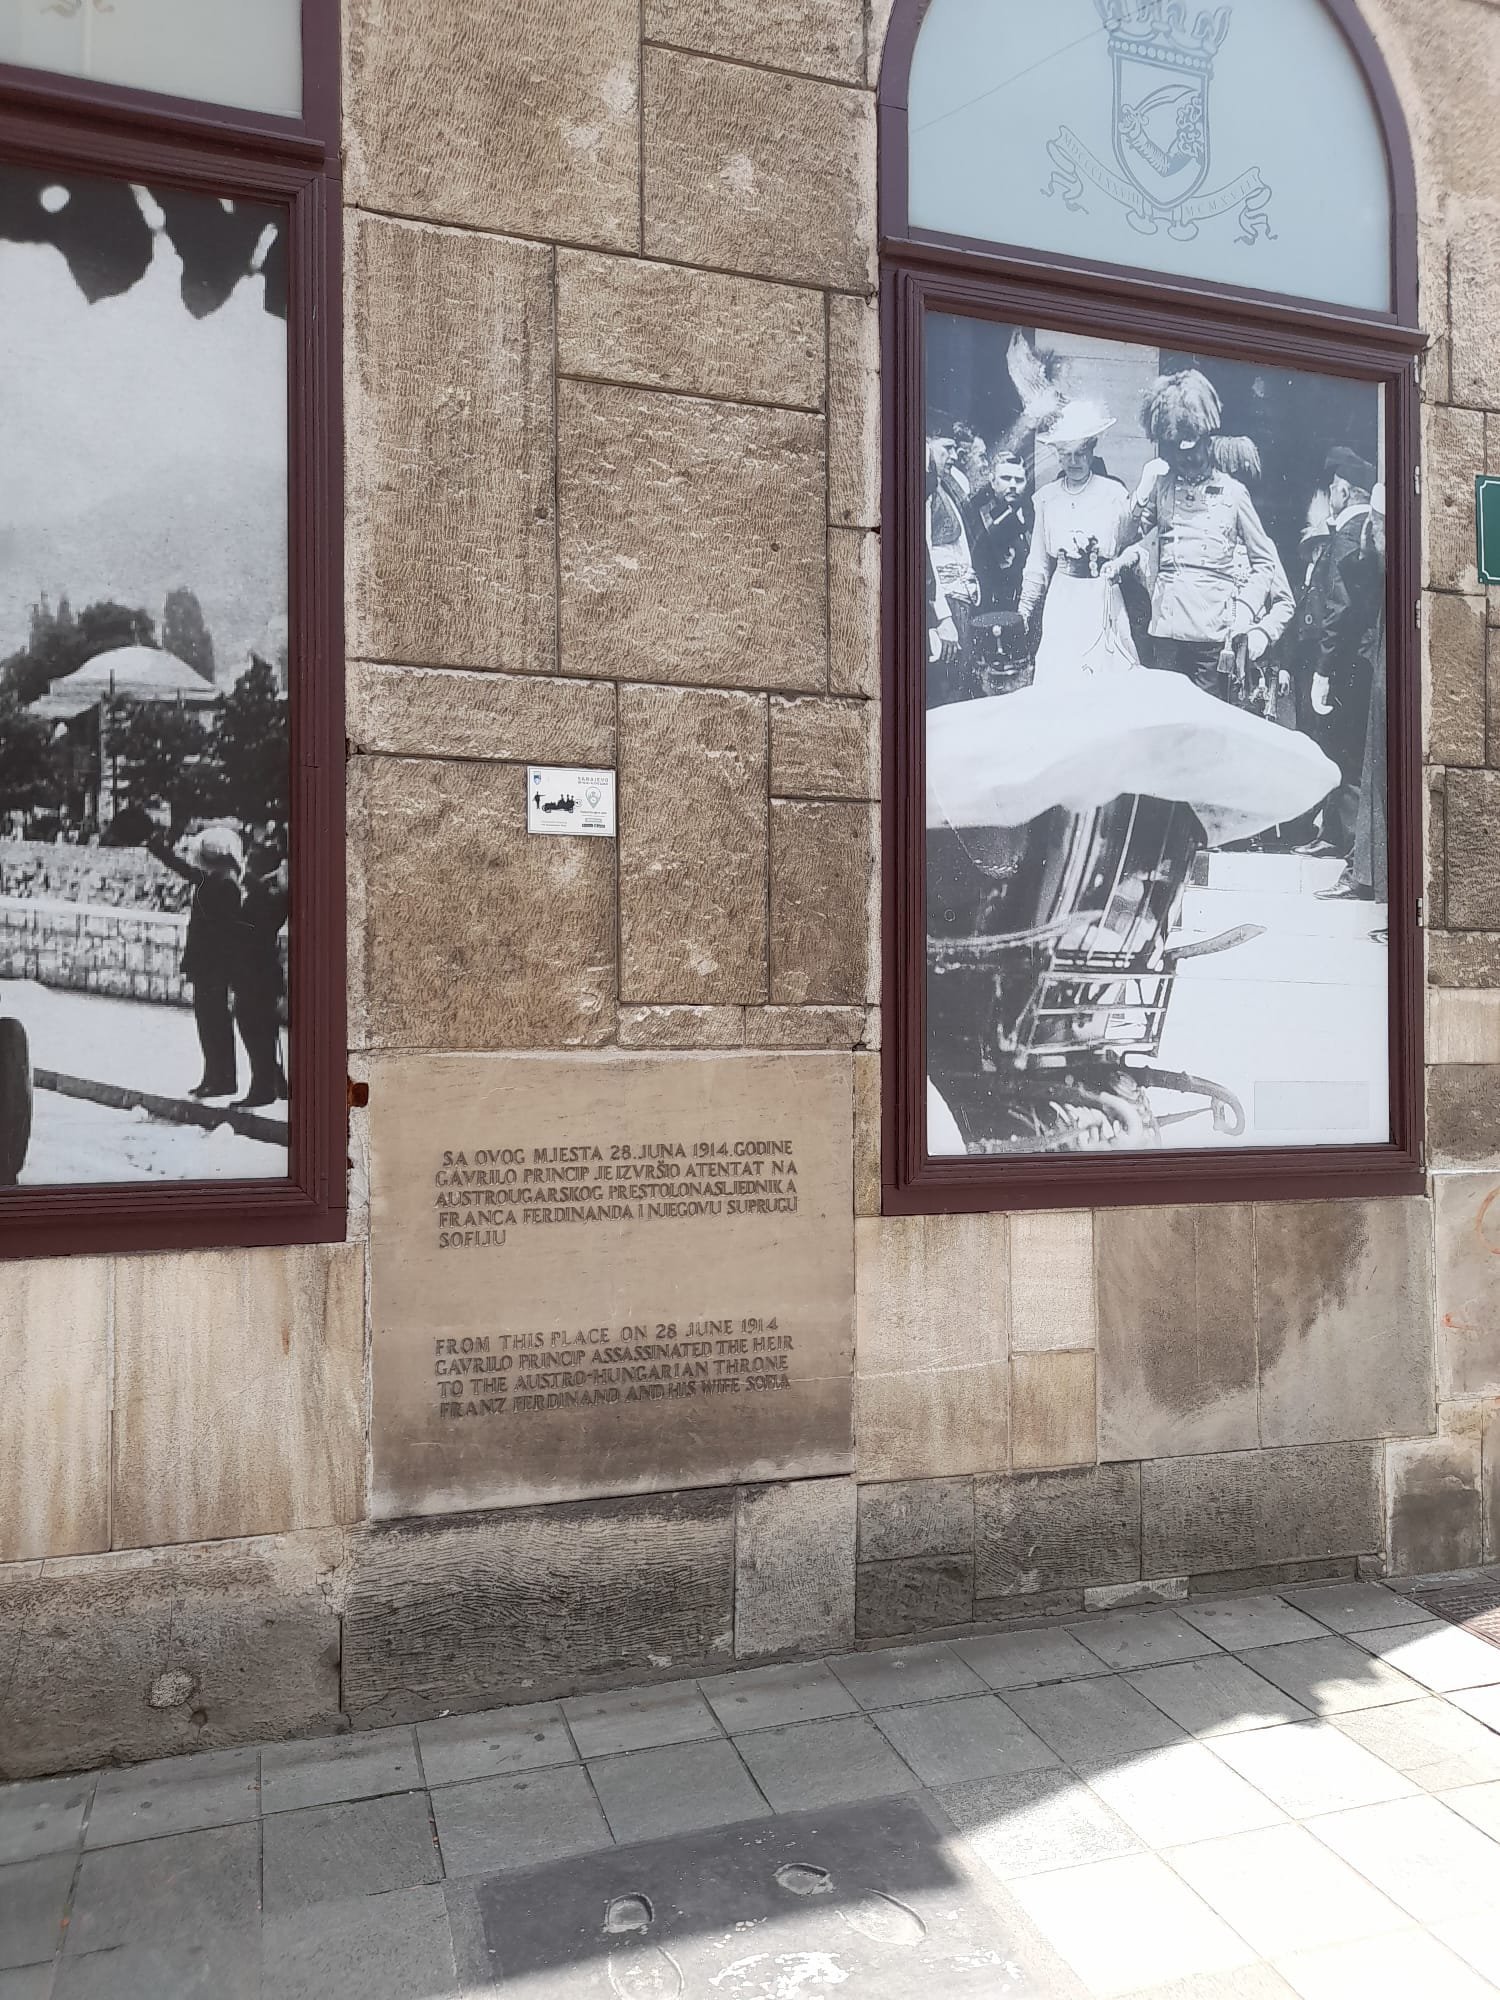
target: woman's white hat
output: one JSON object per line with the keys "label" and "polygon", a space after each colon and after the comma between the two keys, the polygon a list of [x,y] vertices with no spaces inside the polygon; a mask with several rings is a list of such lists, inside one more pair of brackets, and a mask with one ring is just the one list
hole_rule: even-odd
{"label": "woman's white hat", "polygon": [[1117,422],[1101,402],[1094,399],[1080,399],[1067,402],[1056,418],[1042,433],[1042,442],[1054,447],[1073,446],[1101,436]]}
{"label": "woman's white hat", "polygon": [[197,861],[199,866],[215,861],[231,863],[237,870],[243,867],[244,853],[241,837],[234,828],[223,825],[211,825],[200,832],[195,843]]}

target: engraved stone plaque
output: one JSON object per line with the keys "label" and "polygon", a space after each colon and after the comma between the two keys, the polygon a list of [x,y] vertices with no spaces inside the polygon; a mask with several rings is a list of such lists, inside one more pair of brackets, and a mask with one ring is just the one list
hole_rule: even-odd
{"label": "engraved stone plaque", "polygon": [[371,1259],[374,1327],[372,1512],[379,1518],[845,1472],[852,1468],[852,1059],[837,1055],[630,1055],[591,1053],[379,1057],[371,1067]]}

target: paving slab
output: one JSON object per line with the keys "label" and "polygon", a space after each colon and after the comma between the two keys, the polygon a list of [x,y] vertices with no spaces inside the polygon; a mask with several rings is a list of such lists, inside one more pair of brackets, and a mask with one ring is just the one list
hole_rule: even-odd
{"label": "paving slab", "polygon": [[263,1946],[266,2000],[447,2000],[460,1994],[442,1888],[420,1885],[379,1897],[320,1904],[266,1919]]}
{"label": "paving slab", "polygon": [[330,1738],[266,1746],[262,1753],[262,1809],[265,1814],[410,1790],[422,1783],[412,1731],[403,1726]]}
{"label": "paving slab", "polygon": [[1500,1894],[1500,1847],[1435,1797],[1422,1796],[1314,1818],[1309,1829],[1421,1924],[1494,1910]]}
{"label": "paving slab", "polygon": [[989,1869],[1003,1881],[1048,1870],[1066,1868],[1140,1851],[1143,1843],[1082,1780],[1064,1769],[1050,1769],[1004,1778],[975,1781],[944,1789],[939,1795],[942,1807],[961,1835]]}
{"label": "paving slab", "polygon": [[431,1795],[445,1870],[449,1877],[499,1873],[612,1845],[611,1836],[584,1768],[574,1765],[434,1789]]}
{"label": "paving slab", "polygon": [[264,1906],[267,1914],[280,1914],[316,1903],[402,1890],[441,1880],[442,1864],[431,1826],[427,1793],[417,1792],[310,1808],[298,1813],[276,1815],[264,1824]]}
{"label": "paving slab", "polygon": [[27,1966],[51,1958],[60,1943],[62,1924],[75,1867],[75,1857],[69,1852],[11,1864],[0,1869],[0,1966],[7,1969]]}
{"label": "paving slab", "polygon": [[986,1682],[945,1643],[911,1648],[896,1648],[831,1659],[829,1666],[864,1710],[868,1711],[983,1692]]}
{"label": "paving slab", "polygon": [[1308,1719],[1309,1710],[1229,1654],[1218,1654],[1201,1659],[1145,1670],[1125,1676],[1129,1686],[1149,1700],[1190,1735],[1201,1738],[1235,1733]]}
{"label": "paving slab", "polygon": [[1201,1743],[1187,1741],[1141,1755],[1085,1774],[1094,1792],[1151,1847],[1158,1848],[1214,1839],[1282,1823],[1284,1814],[1267,1796],[1221,1762]]}
{"label": "paving slab", "polygon": [[1500,1779],[1500,1735],[1450,1703],[1435,1697],[1381,1708],[1356,1711],[1330,1718],[1334,1727],[1428,1792],[1441,1792],[1457,1786],[1479,1786]]}
{"label": "paving slab", "polygon": [[66,1941],[67,1952],[79,1954],[122,1946],[158,1947],[166,1940],[197,1944],[222,1929],[254,1923],[260,1911],[260,1825],[241,1824],[92,1850],[82,1857]]}
{"label": "paving slab", "polygon": [[429,1787],[575,1761],[578,1757],[558,1703],[544,1703],[437,1719],[416,1725],[422,1770]]}
{"label": "paving slab", "polygon": [[1231,1971],[1254,1964],[1257,1954],[1156,1855],[1137,1855],[1015,1880],[1009,1890],[1049,1942],[1101,2000],[1178,1980]]}
{"label": "paving slab", "polygon": [[1500,1688],[1486,1687],[1477,1689],[1457,1691],[1449,1697],[1454,1706],[1478,1720],[1496,1733],[1500,1733]]}
{"label": "paving slab", "polygon": [[879,1711],[873,1718],[877,1727],[923,1783],[936,1788],[971,1780],[1057,1766],[1057,1755],[996,1695],[984,1694]]}
{"label": "paving slab", "polygon": [[1500,1990],[1500,1927],[1496,1923],[1492,1911],[1437,1923],[1431,1927],[1432,1934],[1449,1949],[1453,1951],[1470,1967]]}
{"label": "paving slab", "polygon": [[1022,1632],[993,1634],[955,1643],[952,1649],[990,1688],[1000,1691],[1081,1677],[1097,1677],[1110,1671],[1102,1660],[1065,1630],[1036,1629]]}
{"label": "paving slab", "polygon": [[847,1810],[795,1815],[754,1826],[654,1843],[473,1887],[483,1949],[459,1969],[477,1990],[544,1995],[550,2000],[618,2000],[618,1996],[816,1994],[836,1988],[865,2000],[911,2000],[920,1993],[955,2000],[1049,2000],[1057,1990],[1052,1960],[951,1868],[931,1820],[913,1803],[892,1800]]}
{"label": "paving slab", "polygon": [[1171,1609],[1120,1611],[1069,1628],[1072,1635],[1113,1670],[1118,1671],[1181,1661],[1215,1652],[1215,1642]]}
{"label": "paving slab", "polygon": [[1184,1733],[1155,1706],[1118,1676],[1100,1680],[1084,1680],[1013,1691],[1005,1697],[1024,1722],[1067,1762],[1077,1768],[1116,1761],[1184,1739]]}
{"label": "paving slab", "polygon": [[1249,1595],[1184,1604],[1177,1611],[1181,1618],[1228,1651],[1236,1652],[1264,1645],[1284,1643],[1321,1636],[1325,1628],[1306,1614],[1275,1595]]}
{"label": "paving slab", "polygon": [[1409,1917],[1302,1826],[1283,1825],[1172,1849],[1164,1856],[1195,1892],[1268,1960],[1409,1927]]}
{"label": "paving slab", "polygon": [[1494,2000],[1494,1989],[1437,1939],[1415,1930],[1407,1931],[1280,1959],[1276,1967],[1301,2000],[1371,2000],[1481,2000]]}
{"label": "paving slab", "polygon": [[52,2000],[54,1965],[50,1960],[44,1963],[15,1969],[0,1969],[0,2000]]}
{"label": "paving slab", "polygon": [[857,1714],[859,1706],[842,1682],[820,1661],[753,1669],[701,1682],[702,1692],[721,1723],[732,1734],[815,1719]]}
{"label": "paving slab", "polygon": [[80,1776],[50,1779],[0,1786],[0,1866],[74,1848],[79,1844],[95,1780],[91,1772]]}
{"label": "paving slab", "polygon": [[720,1736],[721,1732],[716,1718],[693,1681],[569,1699],[561,1705],[579,1752],[586,1759]]}
{"label": "paving slab", "polygon": [[1344,1637],[1329,1634],[1319,1639],[1250,1650],[1240,1656],[1245,1664],[1298,1701],[1313,1714],[1321,1716],[1421,1698],[1425,1689]]}
{"label": "paving slab", "polygon": [[738,1740],[738,1747],[760,1788],[777,1813],[794,1812],[899,1794],[917,1789],[918,1780],[867,1717],[859,1716],[804,1723],[752,1734]]}
{"label": "paving slab", "polygon": [[732,1744],[717,1736],[711,1741],[672,1745],[589,1761],[588,1770],[615,1841],[623,1845],[764,1817],[770,1811]]}
{"label": "paving slab", "polygon": [[[167,1939],[154,1943],[128,1945],[82,1955],[67,1954],[59,1965],[51,2000],[262,2000],[261,1947],[257,1923],[229,1927],[189,1939]],[[267,1987],[268,2000],[283,2000],[279,1989]]]}
{"label": "paving slab", "polygon": [[87,1845],[91,1848],[253,1820],[259,1815],[259,1751],[255,1748],[227,1750],[161,1760],[120,1771],[106,1772],[100,1776],[88,1822]]}
{"label": "paving slab", "polygon": [[1336,1632],[1387,1629],[1401,1623],[1422,1623],[1431,1617],[1423,1608],[1377,1584],[1365,1582],[1343,1582],[1300,1587],[1283,1592],[1285,1601]]}
{"label": "paving slab", "polygon": [[1410,1625],[1387,1630],[1350,1634],[1352,1642],[1428,1690],[1444,1693],[1500,1684],[1500,1648],[1445,1623],[1437,1622],[1430,1626]]}
{"label": "paving slab", "polygon": [[1418,1788],[1407,1778],[1328,1723],[1314,1721],[1212,1738],[1206,1747],[1294,1818],[1300,1818],[1413,1796]]}
{"label": "paving slab", "polygon": [[[1439,1793],[1441,1802],[1500,1844],[1500,1781],[1486,1784],[1469,1785]],[[1497,1854],[1497,1867],[1500,1867],[1500,1854]],[[1496,1903],[1500,1906],[1500,1893]]]}

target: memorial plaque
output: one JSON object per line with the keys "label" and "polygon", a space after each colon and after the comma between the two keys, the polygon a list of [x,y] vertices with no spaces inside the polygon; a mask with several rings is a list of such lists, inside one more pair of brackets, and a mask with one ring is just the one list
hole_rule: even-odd
{"label": "memorial plaque", "polygon": [[852,1468],[852,1068],[849,1056],[596,1054],[386,1056],[371,1071],[371,1258],[374,1324],[372,1513],[379,1518],[845,1472]]}

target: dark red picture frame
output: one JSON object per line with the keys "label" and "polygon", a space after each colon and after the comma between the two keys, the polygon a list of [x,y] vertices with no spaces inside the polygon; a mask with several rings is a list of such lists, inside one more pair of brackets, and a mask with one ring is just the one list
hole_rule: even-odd
{"label": "dark red picture frame", "polygon": [[[1420,617],[1420,398],[1417,367],[1428,339],[1417,326],[1416,183],[1409,138],[1390,75],[1352,0],[1325,0],[1367,82],[1386,144],[1391,181],[1392,312],[1346,312],[1301,299],[1198,283],[912,230],[907,209],[907,92],[911,61],[929,0],[895,0],[879,91],[883,466],[883,940],[884,954],[883,1209],[890,1214],[1410,1195],[1425,1187],[1424,1155]],[[1008,1158],[932,1157],[926,1151],[925,678],[923,327],[932,310],[1272,364],[1384,385],[1388,395],[1387,574],[1391,1143],[1381,1145],[1102,1152]]]}
{"label": "dark red picture frame", "polygon": [[341,217],[338,0],[303,0],[303,116],[287,119],[0,65],[0,161],[90,171],[203,193],[284,204],[288,213],[288,513],[291,784],[290,847],[289,1049],[292,1086],[287,1179],[262,1181],[193,1181],[14,1188],[0,1192],[0,1258],[342,1240],[346,1232],[347,1110],[342,514]]}

